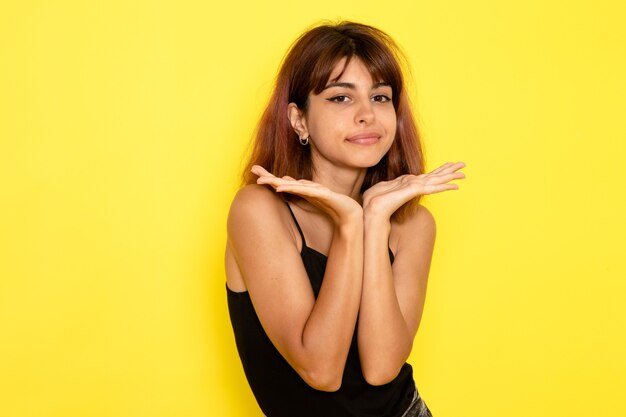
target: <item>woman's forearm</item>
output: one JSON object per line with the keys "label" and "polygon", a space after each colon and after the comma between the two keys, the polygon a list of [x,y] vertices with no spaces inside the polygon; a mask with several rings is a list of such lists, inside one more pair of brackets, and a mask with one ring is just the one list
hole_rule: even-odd
{"label": "woman's forearm", "polygon": [[364,375],[367,381],[373,385],[380,385],[390,382],[398,373],[410,353],[412,345],[412,338],[401,310],[396,293],[389,256],[389,236],[391,228],[389,219],[382,217],[366,217],[364,221],[364,257],[363,280],[359,313],[358,336],[358,342],[361,362]]}
{"label": "woman's forearm", "polygon": [[335,227],[323,281],[319,294],[302,334],[302,345],[310,361],[310,367],[306,371],[311,379],[332,390],[340,385],[347,356],[353,335],[361,297],[363,269],[363,228],[362,217]]}

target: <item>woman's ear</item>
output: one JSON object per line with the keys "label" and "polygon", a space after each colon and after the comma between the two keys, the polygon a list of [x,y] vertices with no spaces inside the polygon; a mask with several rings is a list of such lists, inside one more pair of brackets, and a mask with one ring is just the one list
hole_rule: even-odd
{"label": "woman's ear", "polygon": [[304,116],[302,112],[295,103],[289,103],[288,108],[288,116],[290,123],[292,127],[299,137],[304,138],[309,137],[308,130],[306,126],[306,121]]}

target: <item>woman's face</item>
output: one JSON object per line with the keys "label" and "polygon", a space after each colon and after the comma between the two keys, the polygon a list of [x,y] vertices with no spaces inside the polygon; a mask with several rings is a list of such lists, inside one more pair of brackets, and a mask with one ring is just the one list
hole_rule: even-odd
{"label": "woman's face", "polygon": [[339,78],[338,77],[345,65],[345,57],[336,65],[324,90],[319,94],[309,93],[309,103],[306,115],[298,112],[301,123],[299,130],[296,122],[294,126],[302,137],[310,136],[310,142],[315,170],[329,164],[336,167],[365,168],[376,165],[388,151],[394,139],[396,131],[396,115],[392,100],[392,87],[379,80],[373,80],[367,69],[360,59],[353,57]]}

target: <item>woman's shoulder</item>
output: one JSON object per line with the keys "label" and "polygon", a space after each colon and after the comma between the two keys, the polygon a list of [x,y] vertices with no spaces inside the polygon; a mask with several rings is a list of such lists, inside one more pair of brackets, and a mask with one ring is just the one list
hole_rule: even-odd
{"label": "woman's shoulder", "polygon": [[407,209],[401,218],[392,217],[392,226],[402,229],[421,226],[422,227],[435,227],[435,220],[433,215],[428,208],[420,204],[415,204]]}
{"label": "woman's shoulder", "polygon": [[255,184],[248,184],[238,190],[231,204],[231,212],[244,210],[245,211],[250,211],[248,210],[274,212],[277,207],[284,203],[284,201],[279,194],[269,188],[268,186]]}
{"label": "woman's shoulder", "polygon": [[434,240],[436,233],[436,224],[434,216],[429,209],[422,205],[417,205],[407,212],[405,217],[400,221],[396,220],[392,220],[392,235],[390,238],[392,245],[396,247],[403,242],[415,242],[422,239]]}
{"label": "woman's shoulder", "polygon": [[[228,216],[227,223],[226,269],[228,286],[234,291],[241,292],[247,290],[248,286],[243,277],[243,271],[247,264],[248,271],[258,269],[259,263],[266,264],[273,255],[294,241],[293,235],[288,226],[288,210],[281,196],[268,187],[260,185],[253,184],[242,187],[236,194],[232,202]],[[249,273],[248,279],[253,279],[257,275]]]}
{"label": "woman's shoulder", "polygon": [[274,227],[284,224],[286,205],[284,201],[280,195],[265,185],[250,184],[241,188],[236,194],[231,204],[228,219],[228,229],[247,229],[252,228],[266,230],[269,226]]}
{"label": "woman's shoulder", "polygon": [[424,206],[418,204],[413,212],[409,215],[407,219],[409,224],[413,227],[417,227],[431,229],[435,229],[436,225],[434,217],[430,210]]}

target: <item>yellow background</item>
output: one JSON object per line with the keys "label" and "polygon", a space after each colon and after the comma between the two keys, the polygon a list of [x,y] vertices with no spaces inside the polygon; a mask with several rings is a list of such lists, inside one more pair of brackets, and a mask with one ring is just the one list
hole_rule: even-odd
{"label": "yellow background", "polygon": [[429,171],[447,161],[463,160],[468,166],[459,190],[427,197],[423,202],[436,215],[438,234],[423,321],[410,358],[420,392],[436,417],[626,416],[626,302],[626,209],[624,175],[626,128],[626,6],[618,0],[504,2],[499,0],[254,2],[120,1],[12,1],[0,5],[0,416],[13,417],[261,416],[241,370],[227,313],[222,261],[228,205],[236,189],[243,155],[284,51],[301,31],[322,19],[351,19],[378,26],[393,36],[406,51],[413,68],[412,93],[424,137]]}

